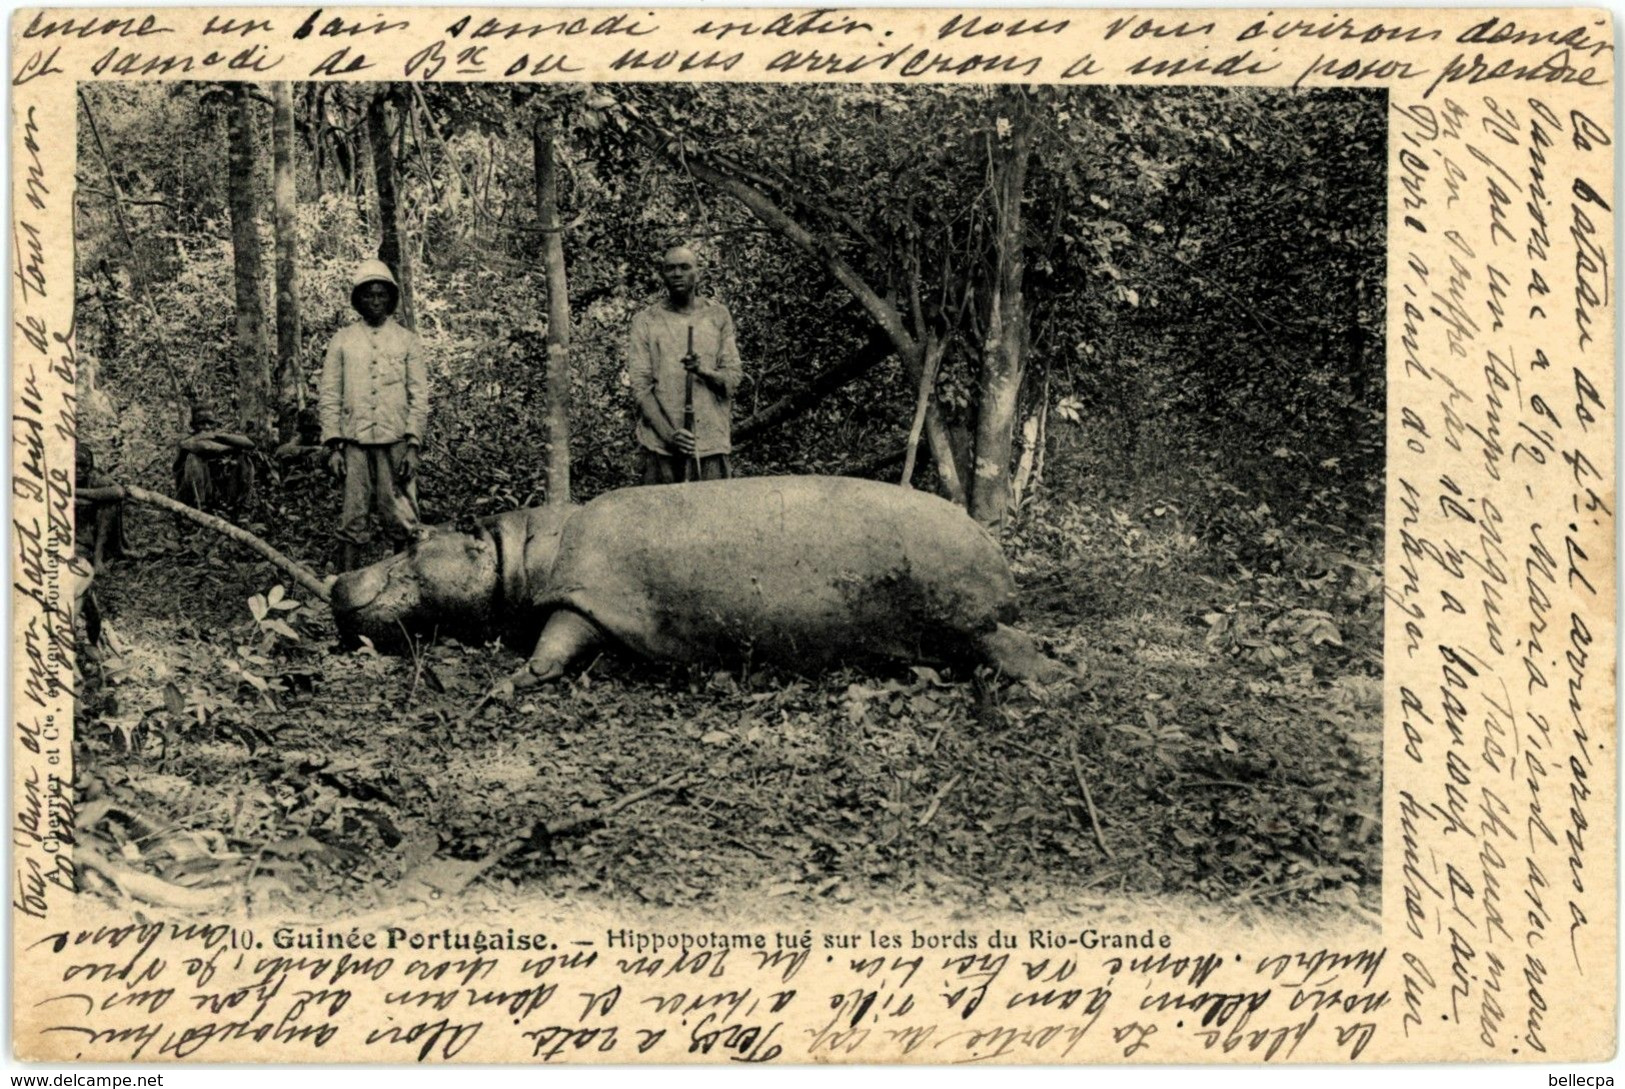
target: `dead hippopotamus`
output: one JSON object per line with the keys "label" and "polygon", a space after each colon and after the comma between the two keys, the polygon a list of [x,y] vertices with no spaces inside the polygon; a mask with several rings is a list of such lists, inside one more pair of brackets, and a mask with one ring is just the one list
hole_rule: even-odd
{"label": "dead hippopotamus", "polygon": [[958,506],[922,492],[856,478],[797,476],[630,488],[606,494],[580,507],[522,509],[484,520],[472,535],[444,529],[425,529],[405,553],[338,577],[331,596],[340,632],[386,643],[403,629],[481,642],[500,636],[517,649],[534,647],[528,665],[511,679],[519,686],[555,678],[588,648],[609,642],[644,656],[685,661],[770,661],[801,670],[858,658],[988,663],[1009,676],[1050,680],[1070,672],[1038,651],[1030,637],[1004,624],[1014,611],[1014,583],[996,541]]}

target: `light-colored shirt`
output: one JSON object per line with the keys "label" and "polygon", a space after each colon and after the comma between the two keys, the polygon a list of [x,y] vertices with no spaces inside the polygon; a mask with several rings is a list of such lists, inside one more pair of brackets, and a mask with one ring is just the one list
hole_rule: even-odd
{"label": "light-colored shirt", "polygon": [[320,380],[319,407],[323,441],[339,438],[365,444],[388,444],[407,438],[421,440],[425,430],[428,407],[428,383],[420,338],[390,318],[376,328],[361,320],[339,329],[329,344]]}
{"label": "light-colored shirt", "polygon": [[[674,429],[682,427],[687,373],[682,361],[688,350],[688,329],[693,328],[693,349],[703,369],[717,374],[725,391],[720,395],[697,373],[693,382],[696,447],[696,457],[730,453],[732,397],[743,377],[732,318],[725,306],[713,300],[700,299],[691,313],[674,313],[663,301],[636,313],[631,324],[627,354],[631,394],[637,402],[651,389]],[[668,456],[674,452],[639,412],[636,434],[642,447]]]}

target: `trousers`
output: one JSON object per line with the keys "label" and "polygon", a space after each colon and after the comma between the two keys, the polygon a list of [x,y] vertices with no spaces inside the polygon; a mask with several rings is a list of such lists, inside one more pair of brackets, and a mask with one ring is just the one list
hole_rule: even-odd
{"label": "trousers", "polygon": [[[640,448],[640,482],[644,485],[683,483],[686,461],[692,473],[693,459],[659,454],[645,448]],[[699,475],[689,478],[708,481],[730,479],[732,475],[729,454],[716,454],[700,458]]]}
{"label": "trousers", "polygon": [[347,443],[344,448],[345,470],[340,538],[352,544],[365,545],[381,534],[392,542],[404,541],[409,535],[408,518],[417,518],[417,492],[415,479],[402,486],[398,477],[400,461],[407,448],[405,440],[387,444]]}

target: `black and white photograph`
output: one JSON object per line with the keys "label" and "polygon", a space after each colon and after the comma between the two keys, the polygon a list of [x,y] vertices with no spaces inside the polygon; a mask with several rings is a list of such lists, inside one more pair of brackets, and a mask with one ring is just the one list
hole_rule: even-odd
{"label": "black and white photograph", "polygon": [[76,537],[81,596],[73,780],[79,895],[121,911],[318,919],[388,914],[423,901],[476,915],[518,906],[751,923],[870,911],[972,921],[985,914],[1085,920],[1101,945],[1133,950],[1186,923],[1373,933],[1381,926],[1388,97],[1386,89],[925,83],[99,82],[78,84],[73,247],[78,410]]}

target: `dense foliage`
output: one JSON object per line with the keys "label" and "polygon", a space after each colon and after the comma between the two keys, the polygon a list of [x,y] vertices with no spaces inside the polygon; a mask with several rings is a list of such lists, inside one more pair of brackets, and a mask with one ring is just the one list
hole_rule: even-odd
{"label": "dense foliage", "polygon": [[[402,210],[422,300],[419,324],[434,350],[434,454],[425,466],[432,510],[449,516],[500,481],[506,501],[541,491],[544,459],[507,456],[540,443],[539,373],[546,322],[529,132],[539,117],[570,122],[565,205],[574,338],[575,454],[585,496],[627,482],[632,456],[619,350],[629,314],[655,291],[652,255],[675,240],[696,239],[711,262],[710,286],[734,310],[750,375],[735,412],[742,420],[863,347],[873,323],[823,267],[745,210],[648,151],[616,128],[622,101],[774,195],[910,318],[909,277],[922,280],[921,324],[954,329],[935,397],[962,444],[975,398],[988,218],[989,144],[1009,128],[1010,94],[981,88],[664,86],[581,90],[448,85],[412,89],[413,121],[401,133]],[[1130,461],[1162,455],[1247,472],[1246,485],[1291,502],[1311,498],[1306,482],[1337,483],[1355,525],[1372,514],[1381,454],[1382,116],[1375,99],[1354,93],[1076,88],[1039,91],[1021,106],[1037,135],[1027,185],[1026,285],[1031,363],[1023,389],[1023,422],[1058,406],[1070,427],[1047,428],[1052,447],[1108,435]],[[223,95],[207,85],[108,85],[86,91],[125,199],[118,219],[88,127],[81,128],[81,346],[115,404],[179,421],[179,403],[198,397],[230,410],[236,401]],[[364,170],[343,168],[366,153],[351,134],[361,109],[337,110],[343,87],[298,93],[302,354],[311,383],[330,333],[348,318],[344,280],[356,260],[377,250]],[[832,470],[901,449],[915,392],[894,359],[749,446],[751,472]],[[254,178],[269,198],[269,166]]]}
{"label": "dense foliage", "polygon": [[[152,517],[135,521],[147,558],[104,577],[119,646],[84,702],[82,741],[99,791],[130,809],[178,807],[187,828],[222,830],[220,790],[255,783],[226,835],[236,876],[258,849],[294,900],[335,891],[326,868],[395,881],[402,842],[432,834],[463,858],[493,849],[486,814],[510,801],[532,817],[559,795],[587,802],[634,787],[616,760],[659,749],[650,773],[679,768],[687,744],[708,757],[705,818],[689,795],[666,803],[663,837],[690,852],[715,828],[738,846],[735,872],[815,898],[861,888],[1065,887],[1091,873],[1129,891],[1194,890],[1208,897],[1375,903],[1383,413],[1384,119],[1380,95],[1209,88],[648,85],[644,86],[295,85],[299,354],[310,398],[327,339],[347,320],[349,271],[380,248],[368,106],[388,92],[398,112],[391,145],[416,324],[431,350],[432,412],[420,488],[426,520],[452,520],[538,501],[546,492],[546,299],[534,134],[559,133],[569,291],[573,494],[580,500],[632,482],[634,448],[621,345],[631,314],[656,293],[653,258],[670,243],[693,241],[737,323],[748,379],[735,404],[736,427],[842,365],[855,375],[742,443],[735,464],[747,474],[856,471],[897,480],[919,392],[917,367],[876,322],[941,353],[927,389],[932,416],[961,467],[988,447],[989,360],[1012,335],[1021,340],[1003,533],[1034,628],[1090,678],[1071,694],[976,693],[931,674],[822,678],[649,676],[630,662],[461,731],[459,705],[512,660],[439,645],[406,662],[325,654],[326,614],[271,605],[279,576]],[[76,226],[85,437],[107,476],[161,488],[194,402],[243,421],[228,173],[229,94],[211,84],[96,84],[82,93]],[[289,470],[264,484],[243,516],[255,532],[316,566],[331,560],[338,494],[317,472]],[[629,882],[671,900],[696,896],[632,829],[609,827],[568,856],[571,888],[621,894]],[[264,162],[254,176],[263,252],[274,252],[269,96],[249,104]],[[1075,744],[1119,858],[1106,867],[1076,810]],[[506,795],[479,768],[549,766],[534,788]],[[435,751],[386,761],[380,739],[428,730]],[[570,707],[591,701],[604,730],[588,745]],[[519,722],[564,744],[545,753],[517,739]],[[203,586],[191,617],[155,606]],[[260,281],[267,324],[277,312],[269,260]],[[916,485],[942,486],[926,442]],[[110,816],[100,831],[126,844],[140,838]],[[465,813],[447,800],[450,789],[475,791]]]}

